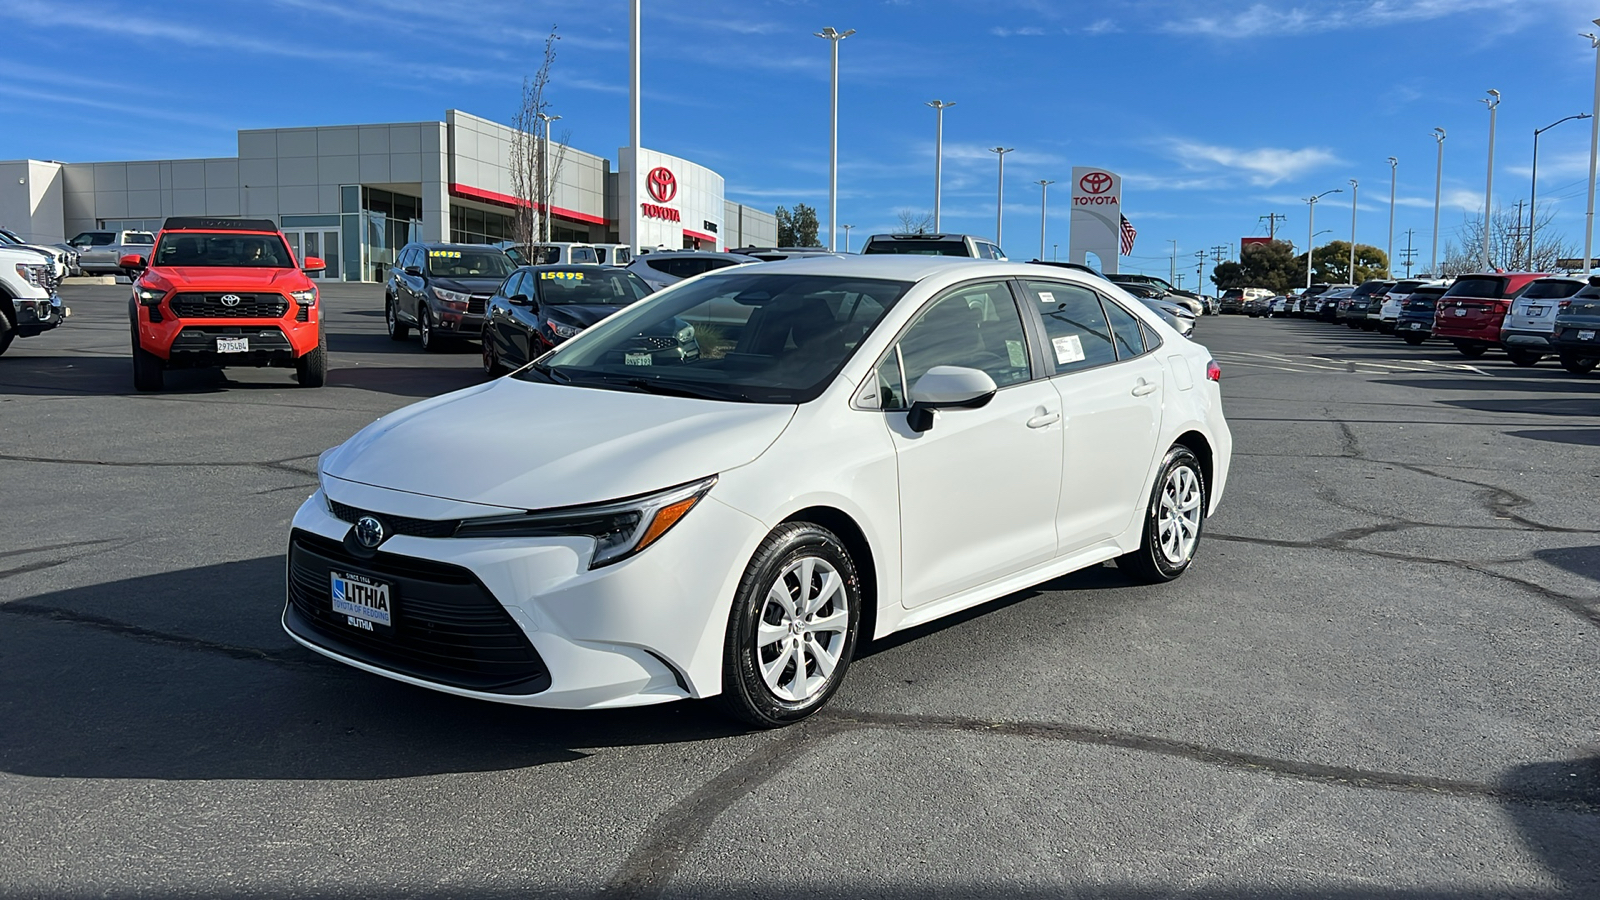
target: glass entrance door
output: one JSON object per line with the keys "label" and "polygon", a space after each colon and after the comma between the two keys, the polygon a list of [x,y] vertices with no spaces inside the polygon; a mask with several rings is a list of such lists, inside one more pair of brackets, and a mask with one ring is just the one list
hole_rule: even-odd
{"label": "glass entrance door", "polygon": [[284,234],[295,257],[300,261],[313,257],[322,259],[327,267],[324,271],[308,273],[311,278],[324,278],[336,280],[340,278],[339,255],[339,232],[334,230],[314,229],[284,229]]}

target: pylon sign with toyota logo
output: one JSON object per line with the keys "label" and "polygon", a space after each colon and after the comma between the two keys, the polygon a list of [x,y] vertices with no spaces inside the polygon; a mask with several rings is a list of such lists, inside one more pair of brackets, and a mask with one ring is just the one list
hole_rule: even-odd
{"label": "pylon sign with toyota logo", "polygon": [[[1073,167],[1072,180],[1069,259],[1080,264],[1093,264],[1105,274],[1116,274],[1118,267],[1122,210],[1122,184],[1120,175],[1105,169],[1094,167]],[[1095,263],[1085,262],[1090,253],[1096,257]]]}

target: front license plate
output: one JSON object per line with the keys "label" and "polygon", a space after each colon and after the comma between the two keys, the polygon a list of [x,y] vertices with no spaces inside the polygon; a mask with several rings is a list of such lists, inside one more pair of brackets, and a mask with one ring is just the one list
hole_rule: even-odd
{"label": "front license plate", "polygon": [[1594,330],[1580,330],[1578,333],[1578,340],[1594,340],[1596,333]]}
{"label": "front license plate", "polygon": [[332,609],[335,613],[345,616],[348,624],[371,632],[373,625],[392,626],[392,609],[389,585],[363,576],[349,573],[331,572]]}
{"label": "front license plate", "polygon": [[248,338],[217,338],[217,352],[222,353],[248,352],[249,348]]}
{"label": "front license plate", "polygon": [[625,354],[625,364],[632,366],[649,366],[653,365],[653,357],[651,353],[647,352],[629,352]]}

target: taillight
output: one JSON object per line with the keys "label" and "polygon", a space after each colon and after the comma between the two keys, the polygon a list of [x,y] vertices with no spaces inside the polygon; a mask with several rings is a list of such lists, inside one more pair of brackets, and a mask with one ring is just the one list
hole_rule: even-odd
{"label": "taillight", "polygon": [[1558,314],[1563,313],[1569,309],[1571,305],[1571,300],[1561,300],[1558,305]]}
{"label": "taillight", "polygon": [[1222,371],[1220,365],[1213,359],[1208,361],[1206,368],[1206,378],[1211,381],[1220,383]]}

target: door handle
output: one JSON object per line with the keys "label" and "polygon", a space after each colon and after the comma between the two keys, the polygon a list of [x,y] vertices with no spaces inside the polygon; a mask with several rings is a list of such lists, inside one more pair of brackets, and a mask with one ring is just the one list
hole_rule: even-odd
{"label": "door handle", "polygon": [[1157,390],[1158,386],[1156,383],[1150,382],[1140,379],[1139,383],[1132,389],[1133,396],[1145,396]]}
{"label": "door handle", "polygon": [[1057,411],[1037,415],[1029,419],[1026,423],[1029,428],[1036,429],[1045,427],[1060,421],[1061,417],[1060,413]]}

